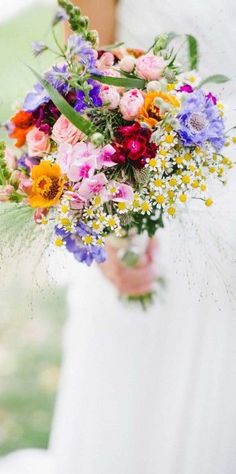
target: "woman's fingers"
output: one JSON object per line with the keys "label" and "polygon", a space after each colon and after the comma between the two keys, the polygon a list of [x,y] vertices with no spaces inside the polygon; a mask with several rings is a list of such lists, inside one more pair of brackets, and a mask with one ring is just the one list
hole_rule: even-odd
{"label": "woman's fingers", "polygon": [[120,293],[124,295],[140,295],[152,291],[154,282],[157,275],[157,273],[154,262],[154,258],[157,247],[156,239],[150,239],[147,249],[137,265],[133,267],[129,267],[122,262],[119,257],[119,251],[109,243],[107,244],[106,248],[108,257],[107,261],[99,266],[104,274],[117,288]]}

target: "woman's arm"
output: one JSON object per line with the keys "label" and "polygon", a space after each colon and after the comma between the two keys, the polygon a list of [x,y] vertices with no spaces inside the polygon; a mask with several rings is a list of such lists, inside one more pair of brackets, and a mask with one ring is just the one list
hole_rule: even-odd
{"label": "woman's arm", "polygon": [[[101,45],[105,45],[113,43],[115,39],[115,20],[116,0],[72,0],[72,4],[73,3],[81,8],[81,12],[89,17],[90,21],[90,28],[98,31]],[[69,34],[69,27],[66,33]]]}

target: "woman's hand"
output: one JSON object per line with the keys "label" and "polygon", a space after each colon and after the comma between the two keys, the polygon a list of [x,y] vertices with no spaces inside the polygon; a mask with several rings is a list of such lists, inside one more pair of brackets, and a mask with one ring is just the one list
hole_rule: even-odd
{"label": "woman's hand", "polygon": [[138,296],[151,292],[153,289],[155,278],[157,277],[157,273],[155,263],[155,255],[157,247],[157,243],[155,239],[150,239],[145,253],[136,267],[129,267],[121,262],[117,254],[118,251],[109,243],[107,244],[106,249],[108,257],[106,262],[100,265],[99,266],[104,274],[116,287],[121,295]]}

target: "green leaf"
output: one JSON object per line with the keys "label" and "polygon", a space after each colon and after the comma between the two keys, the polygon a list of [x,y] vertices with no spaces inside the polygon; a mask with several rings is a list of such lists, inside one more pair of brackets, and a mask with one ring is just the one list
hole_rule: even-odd
{"label": "green leaf", "polygon": [[89,135],[98,130],[94,126],[91,121],[87,120],[74,110],[71,106],[57,90],[47,81],[38,73],[32,68],[28,66],[37,79],[40,83],[45,89],[48,93],[52,101],[61,113],[76,127],[82,131],[85,135]]}
{"label": "green leaf", "polygon": [[168,38],[167,39],[167,44],[168,44],[174,39],[180,36],[179,34],[174,32],[171,32],[167,34]]}
{"label": "green leaf", "polygon": [[146,81],[142,79],[136,78],[116,77],[107,76],[103,76],[91,75],[91,77],[95,80],[104,84],[113,85],[118,87],[133,88],[144,89],[146,84]]}
{"label": "green leaf", "polygon": [[198,44],[196,39],[194,36],[190,35],[186,35],[187,42],[188,48],[189,68],[189,70],[193,70],[193,69],[197,70],[198,66],[199,58],[198,48]]}
{"label": "green leaf", "polygon": [[201,82],[198,87],[200,87],[199,88],[208,83],[224,83],[230,81],[230,78],[224,75],[220,74],[216,74],[208,77]]}

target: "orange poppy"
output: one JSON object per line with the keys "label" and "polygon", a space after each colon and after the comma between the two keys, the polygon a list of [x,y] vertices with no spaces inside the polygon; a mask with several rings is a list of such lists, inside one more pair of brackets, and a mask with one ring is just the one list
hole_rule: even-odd
{"label": "orange poppy", "polygon": [[32,186],[29,192],[29,201],[30,205],[34,208],[46,208],[56,205],[62,195],[65,179],[63,176],[59,165],[46,160],[37,165],[34,166],[31,171]]}
{"label": "orange poppy", "polygon": [[175,96],[159,91],[152,91],[147,93],[145,97],[144,104],[140,111],[139,121],[144,122],[152,128],[155,127],[158,122],[163,118],[161,114],[160,110],[156,104],[155,106],[155,99],[159,98],[163,101],[169,104],[174,108],[178,108],[180,104],[178,100]]}
{"label": "orange poppy", "polygon": [[14,117],[11,118],[11,123],[13,124],[14,128],[10,135],[10,137],[16,139],[16,147],[22,147],[24,144],[26,140],[26,136],[28,132],[33,126],[33,116],[31,112],[20,110],[20,111],[16,113]]}

